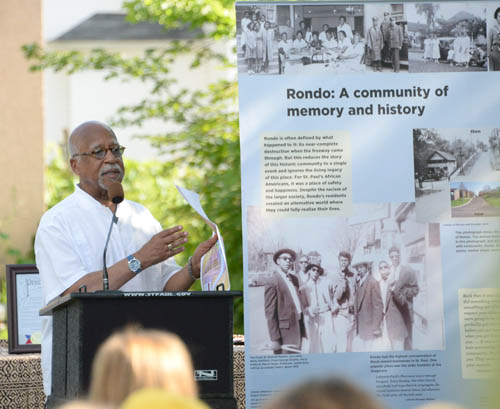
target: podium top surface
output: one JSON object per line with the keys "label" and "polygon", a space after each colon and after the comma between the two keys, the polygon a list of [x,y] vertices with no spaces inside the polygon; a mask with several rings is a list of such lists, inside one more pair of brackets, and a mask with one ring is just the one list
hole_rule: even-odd
{"label": "podium top surface", "polygon": [[238,297],[242,296],[242,291],[172,291],[166,292],[162,291],[154,292],[133,292],[111,291],[98,291],[94,292],[76,292],[57,298],[40,310],[39,315],[42,316],[47,316],[52,315],[53,310],[58,308],[76,299],[93,299],[138,298],[159,298],[166,297],[189,298],[219,298]]}

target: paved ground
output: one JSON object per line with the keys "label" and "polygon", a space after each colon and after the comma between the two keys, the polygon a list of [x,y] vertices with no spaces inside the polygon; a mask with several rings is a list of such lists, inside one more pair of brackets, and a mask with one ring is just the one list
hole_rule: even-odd
{"label": "paved ground", "polygon": [[422,57],[423,57],[423,52],[409,51],[409,72],[460,72],[483,71],[487,71],[486,66],[480,67],[473,66],[467,67],[459,67],[451,65],[446,63],[432,62],[425,61]]}
{"label": "paved ground", "polygon": [[490,160],[490,152],[481,152],[475,162],[473,166],[468,170],[467,175],[462,176],[458,176],[451,181],[469,181],[471,182],[485,180],[500,180],[500,171],[494,170],[491,165]]}
{"label": "paved ground", "polygon": [[451,208],[452,217],[478,217],[476,216],[485,217],[500,217],[500,208],[494,207],[488,204],[484,198],[480,197],[474,197],[469,203],[463,206]]}
{"label": "paved ground", "polygon": [[416,207],[417,221],[422,222],[439,222],[450,218],[450,196],[449,189],[443,189],[443,190],[426,194],[417,198],[415,206]]}
{"label": "paved ground", "polygon": [[249,287],[249,299],[247,304],[251,306],[250,311],[250,335],[249,339],[250,343],[250,351],[252,355],[263,355],[272,354],[271,349],[265,349],[266,344],[270,343],[264,309],[264,286],[258,287]]}
{"label": "paved ground", "polygon": [[[445,179],[440,181],[429,181],[423,182],[422,189],[417,190],[416,195],[416,204],[417,220],[421,222],[437,222],[445,220],[451,217],[474,217],[477,211],[477,216],[498,216],[498,210],[478,209],[471,208],[464,210],[458,210],[459,208],[454,208],[450,213],[450,181]],[[452,178],[451,182],[456,182],[465,181],[472,182],[490,180],[500,180],[500,171],[494,170],[490,163],[490,152],[481,152],[472,167],[468,170],[466,175],[460,175]],[[478,214],[482,212],[486,214]]]}

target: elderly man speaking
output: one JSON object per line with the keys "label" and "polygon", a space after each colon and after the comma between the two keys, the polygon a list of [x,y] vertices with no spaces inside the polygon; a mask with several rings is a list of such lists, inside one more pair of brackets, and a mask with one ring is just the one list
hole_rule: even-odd
{"label": "elderly man speaking", "polygon": [[[42,285],[43,299],[46,304],[58,297],[76,291],[84,285],[90,293],[103,287],[103,251],[109,226],[115,206],[108,197],[108,188],[114,183],[122,181],[125,171],[122,156],[125,148],[120,146],[112,129],[106,125],[92,120],[80,125],[71,134],[69,140],[70,165],[72,170],[79,178],[79,183],[72,194],[49,210],[42,216],[35,239],[35,254]],[[183,251],[189,236],[180,225],[164,230],[146,208],[135,202],[123,200],[116,212],[118,220],[110,238],[106,261],[109,278],[109,288],[113,290],[134,291],[180,291],[188,289],[199,276],[201,258],[217,240],[216,236],[199,245],[185,267],[180,268],[172,257]],[[52,332],[52,317],[42,317],[42,366],[45,395],[49,395],[51,390]]]}

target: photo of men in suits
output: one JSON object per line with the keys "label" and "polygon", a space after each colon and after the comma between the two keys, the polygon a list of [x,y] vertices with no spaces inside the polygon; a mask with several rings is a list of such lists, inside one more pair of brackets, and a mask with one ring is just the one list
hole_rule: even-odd
{"label": "photo of men in suits", "polygon": [[395,18],[391,16],[390,20],[389,33],[389,45],[391,53],[392,63],[393,69],[396,73],[400,72],[400,51],[402,47],[403,43],[403,34],[402,30],[400,26],[395,24]]}
{"label": "photo of men in suits", "polygon": [[394,246],[389,249],[388,254],[391,261],[392,262],[391,271],[393,275],[392,296],[402,315],[407,330],[407,334],[404,340],[404,350],[412,350],[412,337],[413,315],[413,300],[417,295],[419,291],[419,288],[415,271],[410,266],[400,264],[401,250],[397,247]]}
{"label": "photo of men in suits", "polygon": [[308,317],[307,324],[307,330],[309,342],[309,353],[322,353],[335,352],[335,336],[332,317],[332,304],[329,280],[324,277],[324,270],[319,264],[309,264],[306,268],[306,272],[309,272],[310,280],[301,288],[300,292],[303,303],[305,313]]}
{"label": "photo of men in suits", "polygon": [[404,350],[404,342],[408,335],[408,328],[402,311],[396,300],[394,293],[394,281],[391,280],[391,268],[389,264],[386,260],[381,260],[378,267],[379,279],[379,283],[381,294],[384,304],[384,319],[382,331],[382,339],[381,350],[394,351],[399,351]]}
{"label": "photo of men in suits", "polygon": [[376,345],[376,341],[381,339],[382,335],[382,328],[384,316],[384,305],[379,284],[372,275],[369,270],[369,261],[361,261],[353,266],[357,269],[354,303],[355,334],[356,336],[353,346],[353,351],[361,352],[377,350]]}
{"label": "photo of men in suits", "polygon": [[354,277],[354,273],[350,270],[351,254],[345,251],[341,251],[338,256],[339,270],[337,276],[334,278],[332,286],[333,310],[333,320],[337,343],[336,352],[350,352],[354,333],[353,331],[354,315],[354,294],[355,288]]}
{"label": "photo of men in suits", "polygon": [[366,353],[382,351],[433,350],[444,348],[444,323],[439,226],[416,222],[415,202],[354,205],[353,216],[342,218],[277,219],[264,215],[259,207],[249,207],[248,283],[247,298],[249,319],[248,340],[251,355],[298,354]]}
{"label": "photo of men in suits", "polygon": [[305,335],[305,329],[303,320],[301,304],[299,300],[298,285],[298,279],[290,270],[296,258],[296,254],[293,250],[284,248],[277,251],[273,256],[273,260],[276,265],[271,277],[267,282],[265,286],[264,298],[265,302],[265,313],[269,334],[271,341],[271,348],[275,354],[290,353],[298,353],[301,351],[302,339]]}

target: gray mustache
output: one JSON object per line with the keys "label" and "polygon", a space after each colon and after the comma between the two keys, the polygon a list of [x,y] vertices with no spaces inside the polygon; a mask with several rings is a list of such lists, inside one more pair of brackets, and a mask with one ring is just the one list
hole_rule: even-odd
{"label": "gray mustache", "polygon": [[116,164],[108,164],[104,165],[100,172],[100,176],[102,176],[106,173],[112,171],[117,171],[121,174],[119,175],[123,175],[123,172],[120,166]]}

